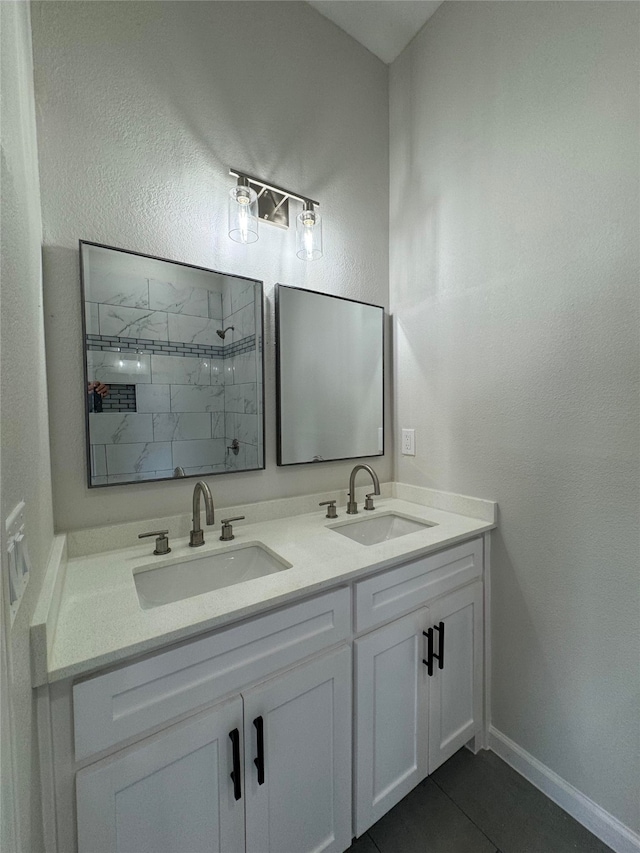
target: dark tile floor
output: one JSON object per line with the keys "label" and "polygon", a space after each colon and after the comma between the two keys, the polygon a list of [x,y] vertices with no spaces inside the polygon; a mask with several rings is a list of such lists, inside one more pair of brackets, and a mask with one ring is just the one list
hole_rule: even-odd
{"label": "dark tile floor", "polygon": [[346,853],[577,853],[611,853],[610,848],[590,833],[492,752],[482,751],[474,756],[468,749],[462,749],[415,789],[352,845]]}

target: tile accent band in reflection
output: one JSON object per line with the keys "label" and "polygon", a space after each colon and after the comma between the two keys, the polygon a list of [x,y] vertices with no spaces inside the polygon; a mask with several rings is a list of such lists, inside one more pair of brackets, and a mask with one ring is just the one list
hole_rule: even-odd
{"label": "tile accent band in reflection", "polygon": [[86,338],[86,348],[91,351],[111,351],[115,349],[126,352],[141,352],[162,355],[203,358],[228,358],[241,353],[253,351],[255,347],[255,335],[250,335],[235,343],[224,346],[208,346],[200,344],[171,341],[162,342],[145,339],[88,334]]}

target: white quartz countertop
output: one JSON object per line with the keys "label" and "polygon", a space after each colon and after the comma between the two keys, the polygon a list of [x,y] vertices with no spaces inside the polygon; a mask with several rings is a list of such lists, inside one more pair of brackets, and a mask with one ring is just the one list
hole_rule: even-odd
{"label": "white quartz countertop", "polygon": [[[94,671],[263,611],[350,581],[405,560],[414,559],[488,531],[496,522],[469,517],[396,498],[377,498],[374,512],[361,512],[356,516],[347,515],[344,507],[338,507],[339,518],[328,520],[321,510],[308,514],[253,523],[242,521],[234,523],[234,542],[219,542],[220,524],[205,529],[205,545],[193,550],[184,538],[172,538],[170,555],[153,556],[153,538],[133,547],[68,559],[52,642],[47,652],[46,678],[50,682]],[[262,544],[292,565],[290,569],[150,609],[141,609],[134,582],[134,570],[196,557],[249,544]],[[367,547],[329,529],[337,524],[371,518],[391,510],[435,526]]]}

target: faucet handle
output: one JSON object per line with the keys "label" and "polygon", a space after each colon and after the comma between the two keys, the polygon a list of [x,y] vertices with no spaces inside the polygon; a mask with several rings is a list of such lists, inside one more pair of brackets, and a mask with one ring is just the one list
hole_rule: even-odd
{"label": "faucet handle", "polygon": [[138,538],[140,539],[148,537],[157,536],[156,540],[154,554],[157,555],[163,555],[168,553],[172,550],[169,546],[169,540],[167,534],[170,532],[167,530],[160,531],[152,531],[138,534]]}
{"label": "faucet handle", "polygon": [[333,519],[338,517],[336,509],[336,500],[329,500],[318,503],[319,506],[327,506],[327,512],[325,517]]}
{"label": "faucet handle", "polygon": [[373,501],[373,495],[378,493],[374,492],[372,493],[366,494],[364,508],[366,510],[374,510],[375,508]]}
{"label": "faucet handle", "polygon": [[218,538],[222,541],[232,541],[235,537],[233,533],[232,522],[245,519],[245,515],[222,520],[221,536]]}

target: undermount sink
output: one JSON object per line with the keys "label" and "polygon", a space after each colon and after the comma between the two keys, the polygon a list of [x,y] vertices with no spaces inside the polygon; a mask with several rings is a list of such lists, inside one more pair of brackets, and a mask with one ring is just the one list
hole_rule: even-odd
{"label": "undermount sink", "polygon": [[381,543],[399,537],[403,536],[435,526],[434,523],[420,521],[397,513],[389,512],[372,517],[344,523],[331,527],[330,529],[359,543],[368,546]]}
{"label": "undermount sink", "polygon": [[140,604],[143,609],[148,609],[262,577],[291,568],[289,564],[273,552],[258,544],[242,546],[233,546],[223,551],[192,557],[160,566],[148,565],[134,571],[134,580]]}

